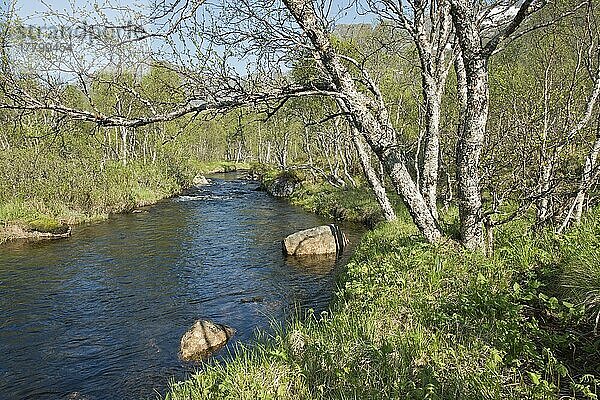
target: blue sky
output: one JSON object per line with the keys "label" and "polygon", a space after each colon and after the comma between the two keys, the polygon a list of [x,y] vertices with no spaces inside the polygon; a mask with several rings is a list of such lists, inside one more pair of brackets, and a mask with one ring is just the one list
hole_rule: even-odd
{"label": "blue sky", "polygon": [[[83,11],[92,11],[94,2],[98,3],[101,6],[110,3],[114,5],[122,4],[132,8],[137,4],[137,9],[142,9],[143,5],[147,5],[151,0],[70,0],[17,0],[17,12],[26,25],[40,27],[47,26],[62,25],[60,21],[58,22],[52,17],[51,22],[44,21],[43,14],[50,11],[73,16],[77,19],[79,10],[82,16],[88,13]],[[332,13],[336,14],[340,8],[344,8],[344,14],[338,15],[337,24],[344,23],[372,22],[372,18],[363,15],[359,15],[354,8],[346,10],[344,6],[350,0],[333,0]],[[244,74],[247,66],[252,63],[251,58],[243,60],[230,60],[230,63],[239,73]],[[156,50],[160,49],[160,44],[150,44]],[[14,0],[0,0],[0,4],[13,1]],[[124,20],[130,20],[128,17]]]}
{"label": "blue sky", "polygon": [[[38,14],[47,12],[49,6],[54,11],[71,11],[72,7],[71,3],[77,7],[81,7],[89,9],[94,0],[47,0],[42,2],[41,0],[16,0],[19,14],[23,18],[28,20],[35,24],[35,22],[39,22],[39,18],[35,18]],[[340,23],[371,22],[371,18],[357,14],[353,7],[337,22]],[[333,0],[333,9],[347,2],[343,0]],[[13,0],[0,0],[4,5]],[[131,2],[125,1],[124,4],[130,4]],[[101,4],[105,1],[97,0]],[[118,3],[114,1],[111,2]]]}

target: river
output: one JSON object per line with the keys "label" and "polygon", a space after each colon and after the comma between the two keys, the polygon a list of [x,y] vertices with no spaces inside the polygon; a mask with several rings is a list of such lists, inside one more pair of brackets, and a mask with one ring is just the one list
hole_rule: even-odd
{"label": "river", "polygon": [[[70,239],[30,243],[14,242],[0,247],[0,399],[153,399],[165,392],[170,380],[183,380],[201,365],[179,361],[178,354],[179,339],[197,318],[205,318],[234,327],[237,335],[216,357],[227,357],[236,341],[252,341],[255,328],[269,330],[273,321],[284,321],[297,307],[319,311],[326,308],[332,296],[336,272],[352,250],[352,244],[334,266],[320,263],[307,265],[282,256],[281,239],[294,231],[329,222],[257,190],[258,184],[241,179],[236,173],[212,176],[212,185],[191,189],[182,195],[162,202],[139,213],[116,215],[106,222],[76,226]],[[354,245],[363,230],[355,225],[344,225],[344,230]]]}

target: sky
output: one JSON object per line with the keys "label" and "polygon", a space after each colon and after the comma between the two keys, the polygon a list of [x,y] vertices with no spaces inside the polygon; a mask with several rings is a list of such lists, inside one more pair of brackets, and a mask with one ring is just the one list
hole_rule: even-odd
{"label": "sky", "polygon": [[[5,7],[12,2],[16,1],[16,12],[26,25],[41,27],[53,24],[43,20],[43,14],[50,12],[63,13],[67,15],[73,15],[77,17],[79,11],[82,16],[86,14],[86,10],[92,11],[95,2],[101,6],[110,4],[127,8],[142,10],[143,6],[149,4],[151,0],[62,0],[0,0],[0,3]],[[344,13],[338,16],[337,23],[346,24],[372,22],[372,18],[363,15],[359,15],[354,7],[347,9],[345,6],[349,0],[332,0],[333,2],[331,9],[333,14],[337,12],[340,8],[344,8]],[[115,20],[110,22],[117,22],[116,14],[114,14]]]}
{"label": "sky", "polygon": [[[122,5],[126,8],[136,9],[141,11],[151,0],[61,0],[0,0],[0,2],[4,7],[12,1],[16,1],[16,11],[18,15],[27,26],[39,27],[45,27],[59,25],[64,25],[64,22],[55,22],[44,20],[43,15],[49,12],[74,16],[76,19],[80,17],[85,20],[86,11],[93,11],[93,6],[95,2],[102,6],[107,6],[109,3],[113,5]],[[330,11],[337,14],[337,10],[344,8],[343,14],[337,16],[336,24],[368,23],[372,22],[372,18],[363,15],[359,15],[354,8],[348,8],[343,6],[350,0],[334,0]],[[243,75],[247,73],[248,65],[251,65],[251,59],[244,60],[231,60],[231,64],[238,72]],[[109,18],[114,17],[114,21],[108,21],[116,24],[118,20],[116,13],[109,13]],[[149,45],[156,50],[160,48],[160,44],[152,43]],[[152,30],[152,27],[144,26],[144,29]],[[84,55],[84,61],[92,61],[87,59]],[[160,52],[167,58],[167,54]],[[88,23],[94,24],[89,19]],[[186,46],[182,42],[180,46]]]}
{"label": "sky", "polygon": [[[90,9],[95,0],[16,0],[19,15],[23,18],[29,20],[33,23],[39,22],[39,18],[35,16],[45,12],[50,8],[54,11],[64,11],[69,12],[72,8],[72,4],[76,7],[81,7],[86,9]],[[338,23],[349,24],[363,22],[371,22],[373,18],[361,15],[358,15],[355,9],[351,7],[338,21]],[[343,7],[347,0],[333,0],[333,10]],[[4,7],[13,0],[0,0]],[[137,2],[138,4],[142,3],[147,4],[147,0],[142,0]],[[105,0],[97,0],[96,2],[100,4],[105,3]],[[132,3],[131,1],[119,2],[126,5]],[[117,1],[110,1],[115,4],[120,3]]]}

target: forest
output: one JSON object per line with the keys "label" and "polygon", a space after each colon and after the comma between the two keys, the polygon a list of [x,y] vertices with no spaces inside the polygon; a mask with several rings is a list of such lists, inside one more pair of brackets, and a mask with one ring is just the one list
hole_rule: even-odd
{"label": "forest", "polygon": [[[600,15],[595,1],[368,0],[344,2],[286,0],[156,1],[144,9],[107,3],[88,10],[46,11],[43,17],[48,24],[96,23],[99,32],[57,38],[49,31],[29,31],[15,4],[3,9],[0,89],[0,243],[28,231],[51,231],[57,227],[98,220],[173,196],[191,186],[196,175],[231,169],[248,169],[266,184],[278,179],[293,181],[296,187],[288,201],[331,219],[361,222],[372,228],[339,278],[339,290],[329,313],[300,315],[254,346],[239,345],[232,361],[212,364],[186,382],[173,383],[167,399],[213,398],[598,398],[600,379],[600,211],[598,201],[600,134]],[[66,39],[67,48],[30,47],[31,42],[49,43]],[[146,27],[122,38],[115,26]]]}

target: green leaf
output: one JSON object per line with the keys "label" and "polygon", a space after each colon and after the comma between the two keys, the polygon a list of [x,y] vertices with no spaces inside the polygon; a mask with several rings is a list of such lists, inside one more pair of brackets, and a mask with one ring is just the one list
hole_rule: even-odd
{"label": "green leaf", "polygon": [[536,385],[536,386],[540,384],[541,380],[541,376],[538,374],[534,372],[528,371],[528,374],[533,384]]}

